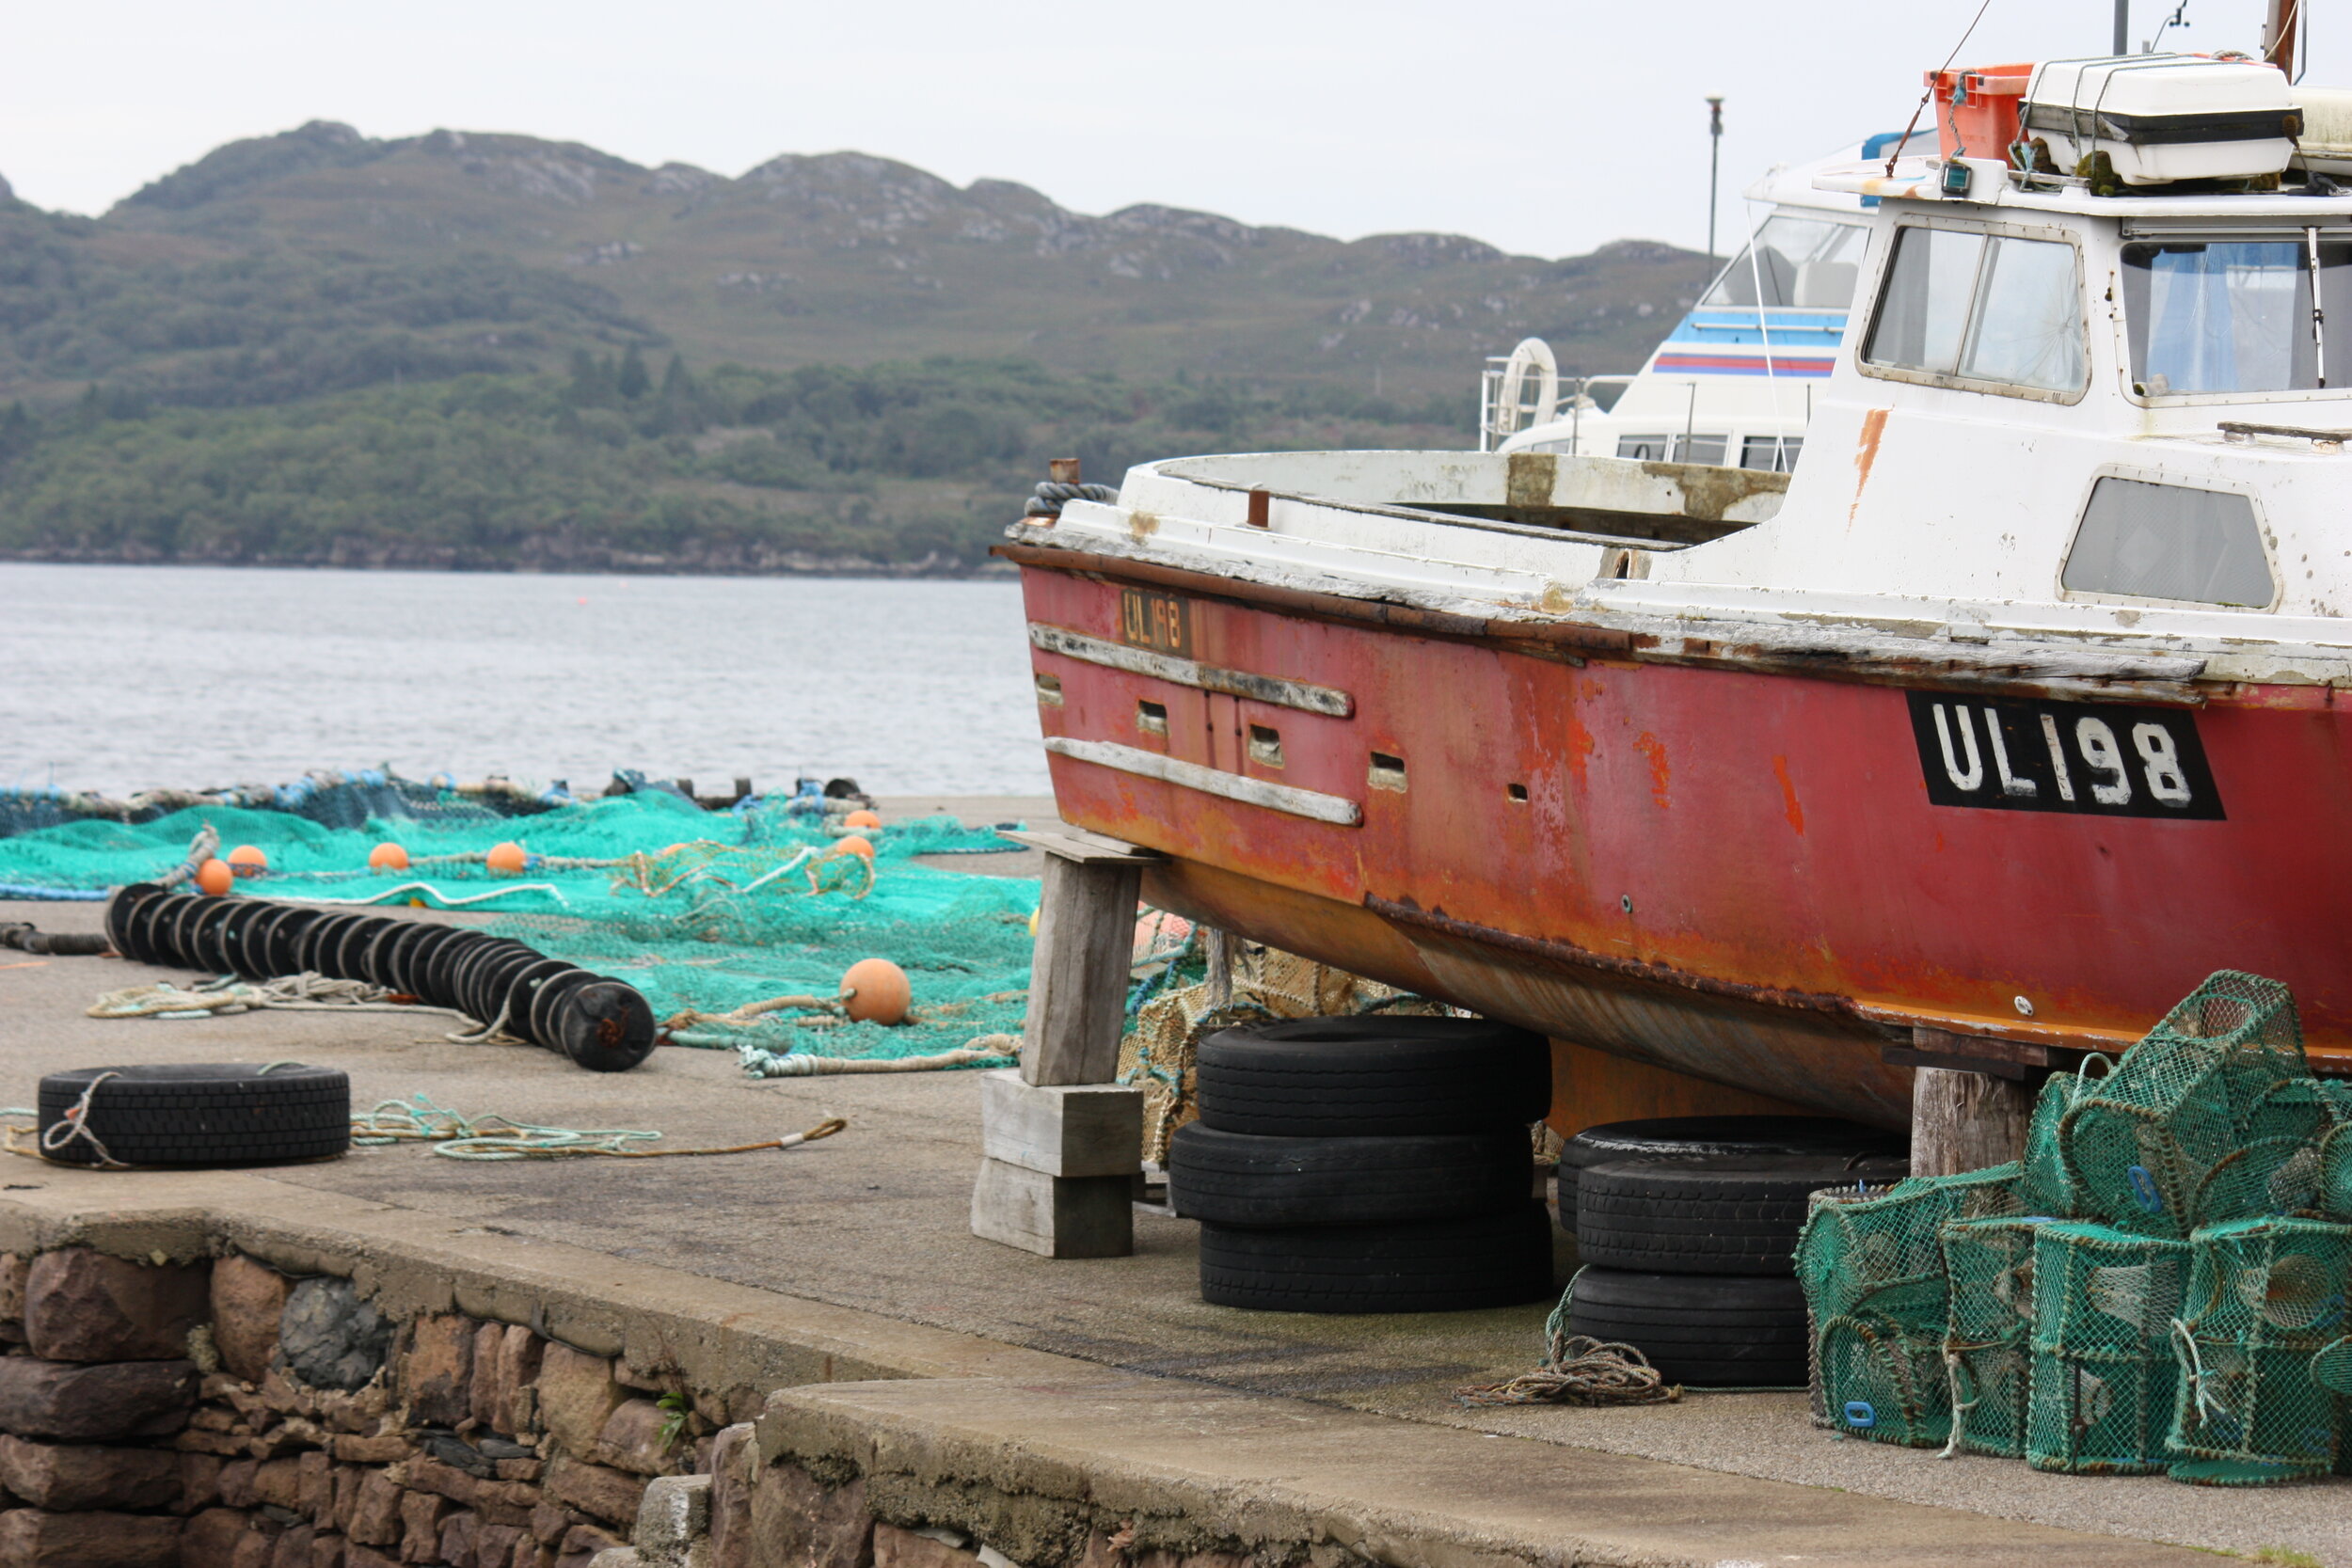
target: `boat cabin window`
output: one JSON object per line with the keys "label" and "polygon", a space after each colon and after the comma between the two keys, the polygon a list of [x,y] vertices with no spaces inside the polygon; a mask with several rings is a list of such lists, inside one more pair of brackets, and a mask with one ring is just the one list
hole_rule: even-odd
{"label": "boat cabin window", "polygon": [[1770,217],[1758,228],[1753,244],[1731,262],[1700,303],[1708,307],[1755,307],[1760,302],[1767,308],[1850,309],[1867,233],[1862,225],[1783,214]]}
{"label": "boat cabin window", "polygon": [[2250,499],[2243,495],[2105,476],[2097,480],[2060,578],[2067,591],[2250,608],[2266,608],[2277,593]]}
{"label": "boat cabin window", "polygon": [[2074,247],[2066,243],[1938,228],[1901,227],[1864,357],[1870,366],[1984,384],[1984,390],[2024,389],[2078,393],[2086,384],[2083,312]]}
{"label": "boat cabin window", "polygon": [[1729,440],[1727,434],[1625,435],[1617,437],[1617,457],[1657,462],[1668,461],[1721,467],[1725,462]]}
{"label": "boat cabin window", "polygon": [[1792,471],[1804,446],[1803,436],[1752,436],[1743,437],[1740,465],[1743,469],[1784,472]]}
{"label": "boat cabin window", "polygon": [[[2276,392],[2352,385],[2352,245],[2291,230],[2275,239],[2132,244],[2122,247],[2122,277],[2134,391],[2142,396]],[[2318,261],[2322,315],[2313,313],[2311,283],[2313,256]]]}

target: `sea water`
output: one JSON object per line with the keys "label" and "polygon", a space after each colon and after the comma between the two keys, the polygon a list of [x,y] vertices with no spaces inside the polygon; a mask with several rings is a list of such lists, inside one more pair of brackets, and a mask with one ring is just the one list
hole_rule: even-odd
{"label": "sea water", "polygon": [[788,788],[796,776],[851,777],[871,794],[1043,794],[1047,787],[1018,587],[1010,581],[499,575],[0,563],[0,785],[106,790],[287,783],[312,768],[389,766],[409,777],[489,775],[599,790],[617,768],[692,780],[707,794],[749,775],[761,789]]}

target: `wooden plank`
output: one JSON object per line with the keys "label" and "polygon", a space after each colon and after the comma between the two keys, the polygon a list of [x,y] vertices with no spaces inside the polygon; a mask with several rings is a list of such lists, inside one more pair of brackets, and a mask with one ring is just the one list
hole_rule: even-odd
{"label": "wooden plank", "polygon": [[998,836],[1033,847],[1057,858],[1080,863],[1150,863],[1166,858],[1160,852],[1083,830],[1063,825],[1046,829],[998,829]]}
{"label": "wooden plank", "polygon": [[1147,677],[1337,718],[1352,718],[1355,701],[1347,691],[1296,680],[1216,667],[1168,653],[1104,641],[1051,625],[1032,623],[1027,629],[1031,642],[1040,650]]}
{"label": "wooden plank", "polygon": [[1960,1072],[1975,1072],[2019,1082],[2037,1082],[2047,1075],[2047,1069],[2016,1062],[1891,1046],[1882,1047],[1882,1061],[1891,1067],[1930,1068]]}
{"label": "wooden plank", "polygon": [[1044,748],[1057,754],[1312,820],[1351,827],[1361,824],[1361,806],[1357,802],[1341,797],[1274,783],[1200,765],[1118,743],[1047,736]]}
{"label": "wooden plank", "polygon": [[1142,874],[1141,863],[1086,863],[1050,856],[1045,863],[1020,1071],[1025,1082],[1036,1085],[1107,1084],[1115,1077]]}
{"label": "wooden plank", "polygon": [[1919,1067],[1914,1069],[1914,1106],[1910,1171],[1915,1176],[1952,1174],[2003,1164],[2022,1157],[2034,1097],[2023,1084],[1982,1072]]}
{"label": "wooden plank", "polygon": [[983,1151],[990,1159],[1055,1177],[1132,1176],[1140,1169],[1143,1108],[1141,1090],[1111,1084],[1045,1085],[1024,1083],[1016,1069],[1004,1069],[982,1073]]}
{"label": "wooden plank", "polygon": [[992,1159],[983,1159],[975,1185],[970,1222],[974,1235],[1056,1259],[1128,1257],[1134,1251],[1134,1181],[1132,1176],[1054,1177]]}

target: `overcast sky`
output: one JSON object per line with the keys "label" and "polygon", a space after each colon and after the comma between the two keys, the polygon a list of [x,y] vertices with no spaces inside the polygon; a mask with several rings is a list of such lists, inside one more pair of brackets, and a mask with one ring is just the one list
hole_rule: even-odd
{"label": "overcast sky", "polygon": [[[1706,231],[1706,94],[1727,98],[1723,156],[1727,194],[1774,162],[1810,157],[1908,119],[1925,70],[1943,61],[1976,10],[1976,0],[1194,0],[1179,8],[1052,0],[717,1],[664,7],[600,0],[410,0],[353,6],[272,0],[82,0],[82,4],[12,7],[0,57],[0,171],[27,201],[91,214],[222,142],[330,118],[384,137],[451,126],[581,141],[643,164],[680,160],[733,176],[778,152],[855,149],[907,161],[962,184],[983,175],[1016,180],[1086,213],[1151,200],[1343,236],[1414,230],[1464,232],[1522,252],[1563,256],[1626,235],[1702,245]],[[1962,64],[2104,53],[2111,32],[2111,0],[1993,0]],[[2203,51],[2256,45],[2263,0],[2189,0],[2189,27],[2166,44]],[[2352,82],[2352,14],[2332,31],[2323,12],[2312,42],[2311,81]],[[2133,36],[2144,40],[2166,12],[2153,0],[2136,0]],[[1730,193],[1722,205],[1726,233],[1747,222]]]}

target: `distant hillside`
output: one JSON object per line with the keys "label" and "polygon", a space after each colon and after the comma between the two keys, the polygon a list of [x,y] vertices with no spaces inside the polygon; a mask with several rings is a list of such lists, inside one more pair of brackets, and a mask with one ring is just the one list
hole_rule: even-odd
{"label": "distant hillside", "polygon": [[[958,187],[911,166],[852,152],[781,156],[734,180],[676,164],[651,170],[579,145],[452,131],[385,142],[317,121],[293,133],[230,144],[152,183],[98,220],[40,212],[0,190],[0,555],[779,570],[851,560],[969,564],[1048,454],[1085,451],[1091,473],[1200,447],[1467,443],[1480,362],[1530,333],[1549,339],[1566,367],[1607,372],[1635,366],[1704,281],[1703,257],[1634,241],[1561,261],[1512,256],[1461,236],[1405,234],[1348,242],[1149,205],[1089,217],[1002,180]],[[404,483],[413,442],[468,471]]]}

